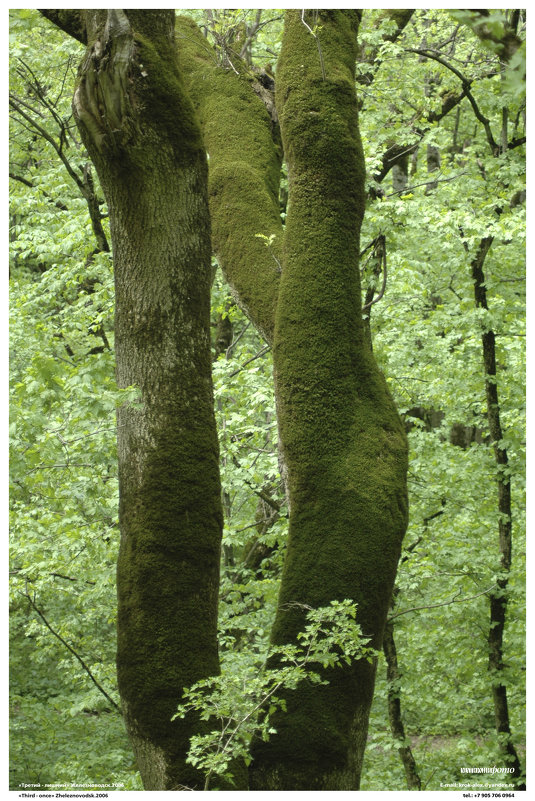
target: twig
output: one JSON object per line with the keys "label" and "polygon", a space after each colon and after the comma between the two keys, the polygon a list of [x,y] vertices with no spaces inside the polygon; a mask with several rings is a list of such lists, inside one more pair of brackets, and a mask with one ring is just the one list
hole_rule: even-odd
{"label": "twig", "polygon": [[488,593],[498,585],[495,582],[492,586],[476,595],[465,598],[459,598],[460,590],[453,598],[448,601],[434,604],[410,608],[402,611],[390,616],[388,619],[389,622],[394,619],[410,612],[439,607],[456,603],[468,602]]}
{"label": "twig", "polygon": [[243,45],[239,54],[240,59],[244,60],[246,58],[248,50],[251,45],[256,34],[260,27],[261,20],[262,14],[262,9],[258,9],[256,13],[256,17],[254,22],[249,29]]}
{"label": "twig", "polygon": [[77,660],[88,675],[97,688],[105,697],[112,706],[121,714],[121,710],[119,706],[108,694],[98,682],[89,668],[84,661],[70,645],[63,639],[59,633],[54,630],[42,612],[37,606],[29,594],[21,592],[20,594],[27,599],[34,610],[42,620],[45,625],[49,630],[68,650]]}
{"label": "twig", "polygon": [[251,324],[249,321],[243,328],[236,338],[232,341],[226,351],[226,358],[229,359],[231,353],[250,326]]}
{"label": "twig", "polygon": [[429,776],[421,789],[424,790],[426,789],[429,783],[435,774],[438,769],[438,767],[435,767]]}
{"label": "twig", "polygon": [[48,132],[45,128],[23,110],[20,104],[19,98],[11,94],[9,100],[10,105],[17,113],[21,117],[44,139],[53,147],[63,163],[69,175],[77,185],[84,197],[87,195],[87,190],[83,182],[78,176],[63,152],[61,144],[58,144],[54,138]]}
{"label": "twig", "polygon": [[[256,495],[275,511],[279,513],[281,512],[281,505],[270,497],[269,494],[262,489],[257,489],[252,482],[248,479],[244,477],[244,481]],[[241,469],[242,466],[234,455],[232,458],[233,462],[237,468]]]}
{"label": "twig", "polygon": [[326,76],[323,56],[319,39],[317,35],[311,27],[307,23],[304,18],[305,13],[306,9],[303,9],[301,15],[301,21],[312,35],[316,42],[319,55],[322,74],[322,78],[325,82]]}
{"label": "twig", "polygon": [[[79,581],[79,579],[54,572],[50,574],[53,577],[55,577],[73,582],[75,582]],[[95,586],[96,582],[95,581],[87,580],[86,579],[83,583],[91,585]]]}
{"label": "twig", "polygon": [[[10,172],[9,177],[14,180],[18,181],[30,188],[35,188],[34,183],[30,180],[24,177],[14,173]],[[41,190],[42,194],[48,201],[52,203],[59,209],[63,211],[67,211],[68,207],[60,201],[55,201],[45,190]]]}
{"label": "twig", "polygon": [[239,368],[234,371],[230,374],[229,378],[232,378],[240,372],[249,364],[253,361],[263,356],[270,350],[270,346],[266,345],[255,355],[249,359]]}
{"label": "twig", "polygon": [[[59,578],[73,582],[77,582],[81,580],[80,579],[68,576],[55,572],[51,572],[49,575],[52,577]],[[9,571],[9,576],[17,576],[23,568],[19,567],[15,567],[13,570]],[[83,580],[84,584],[94,585],[97,583],[95,581],[87,580]],[[25,576],[26,582],[32,583],[32,579]]]}
{"label": "twig", "polygon": [[434,181],[425,182],[405,188],[389,194],[384,196],[387,198],[397,195],[401,194],[405,194],[411,191],[416,188],[423,186],[433,185],[444,182],[450,182],[462,176],[467,174],[467,171],[463,171],[449,178],[437,179],[432,180]]}

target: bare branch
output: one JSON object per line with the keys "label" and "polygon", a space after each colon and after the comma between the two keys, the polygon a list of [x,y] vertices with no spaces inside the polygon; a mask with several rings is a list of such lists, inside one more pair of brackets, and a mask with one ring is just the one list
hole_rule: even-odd
{"label": "bare branch", "polygon": [[459,598],[461,590],[451,599],[444,602],[433,604],[410,608],[389,616],[388,621],[390,621],[400,616],[411,612],[434,608],[450,605],[454,603],[462,603],[470,601],[487,594],[497,586],[496,582],[484,591],[472,596],[464,598]]}
{"label": "bare branch", "polygon": [[241,367],[232,372],[229,377],[232,378],[240,372],[249,364],[253,361],[264,356],[270,349],[270,345],[264,345],[258,353],[246,361],[244,363]]}
{"label": "bare branch", "polygon": [[421,48],[406,48],[406,52],[411,52],[433,60],[450,70],[461,81],[464,93],[470,102],[472,106],[474,113],[479,122],[483,125],[489,145],[493,155],[499,154],[499,147],[494,139],[490,126],[490,121],[482,114],[476,101],[471,92],[472,80],[468,80],[459,70],[447,61],[439,54],[433,50]]}
{"label": "bare branch", "polygon": [[85,187],[83,182],[78,176],[72,167],[69,161],[62,151],[62,147],[46,129],[41,125],[23,109],[15,95],[10,95],[9,102],[11,107],[44,139],[53,147],[63,163],[68,173],[83,194],[86,195]]}
{"label": "bare branch", "polygon": [[[34,184],[31,180],[27,179],[22,176],[10,172],[9,177],[13,180],[20,182],[30,188],[35,188]],[[63,211],[68,210],[68,207],[60,201],[55,201],[48,193],[41,189],[42,194],[48,201],[52,203],[59,209]]]}
{"label": "bare branch", "polygon": [[467,174],[467,171],[463,171],[448,178],[438,179],[438,178],[431,181],[425,182],[407,187],[384,196],[387,197],[391,197],[400,194],[405,194],[412,191],[414,189],[423,186],[434,186],[439,183],[444,183],[453,181],[462,176]]}
{"label": "bare branch", "polygon": [[75,650],[63,639],[59,633],[54,630],[41,610],[37,606],[32,597],[26,592],[19,593],[27,599],[32,607],[52,634],[62,643],[81,665],[97,688],[104,696],[111,705],[121,714],[120,707],[109,695],[103,688],[96,679],[88,666]]}
{"label": "bare branch", "polygon": [[305,9],[302,9],[301,20],[303,24],[308,30],[316,42],[319,56],[321,69],[322,73],[322,78],[325,82],[326,76],[323,55],[320,42],[317,33],[309,26],[305,20]]}

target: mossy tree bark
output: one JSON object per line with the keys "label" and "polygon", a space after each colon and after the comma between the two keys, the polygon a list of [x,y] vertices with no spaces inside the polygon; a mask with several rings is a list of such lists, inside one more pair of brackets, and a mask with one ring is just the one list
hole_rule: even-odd
{"label": "mossy tree bark", "polygon": [[[281,445],[288,474],[290,533],[273,642],[293,641],[305,622],[302,605],[321,606],[335,599],[356,599],[361,625],[376,647],[380,647],[407,515],[406,440],[396,411],[363,332],[358,265],[359,231],[364,209],[364,165],[359,134],[355,82],[359,11],[314,13],[287,12],[282,52],[277,68],[277,117],[253,95],[255,76],[239,64],[240,74],[220,68],[206,43],[187,20],[178,20],[180,53],[200,115],[210,160],[210,199],[215,245],[221,264],[243,307],[273,345]],[[278,734],[267,743],[255,744],[250,772],[250,789],[358,789],[376,666],[367,662],[331,672],[328,687],[301,687],[286,697],[288,712],[274,721]],[[278,212],[278,176],[280,160],[277,131],[279,119],[290,184],[287,224],[283,234]],[[272,250],[254,235],[274,236]]]}
{"label": "mossy tree bark", "polygon": [[[359,11],[340,11],[315,13],[287,12],[282,49],[277,69],[277,107],[289,176],[289,202],[274,337],[274,361],[280,432],[287,470],[290,501],[290,532],[272,641],[279,643],[292,641],[303,627],[304,613],[299,604],[319,607],[334,599],[352,598],[358,603],[358,621],[376,649],[380,646],[407,518],[407,450],[403,429],[383,378],[374,361],[363,331],[358,263],[360,226],[364,211],[364,169],[354,85]],[[278,736],[254,748],[252,787],[285,790],[358,789],[376,666],[365,661],[329,672],[329,685],[318,687],[303,684],[286,696],[288,712],[274,721]]]}
{"label": "mossy tree bark", "polygon": [[[357,601],[359,622],[375,648],[380,647],[407,517],[406,444],[403,428],[364,334],[358,265],[360,225],[364,211],[364,171],[355,92],[355,67],[360,11],[287,12],[282,52],[277,71],[277,108],[246,65],[225,71],[191,21],[177,20],[175,61],[172,11],[86,12],[89,46],[75,100],[78,119],[110,206],[117,286],[117,355],[119,384],[141,386],[143,407],[123,409],[120,416],[121,512],[122,543],[119,564],[119,677],[127,723],[147,789],[200,785],[182,761],[190,731],[168,721],[183,685],[217,670],[215,622],[221,516],[209,369],[208,307],[209,261],[204,151],[180,77],[184,73],[200,118],[210,161],[210,207],[216,253],[239,302],[273,348],[280,433],[290,500],[290,535],[272,641],[292,642],[304,624],[303,604],[316,607],[345,597]],[[277,736],[252,748],[251,789],[358,789],[376,666],[365,662],[328,673],[329,686],[303,686],[287,694],[288,713],[276,719]],[[281,155],[278,117],[290,181],[287,226],[283,233],[278,200]],[[55,23],[79,30],[65,14]]]}
{"label": "mossy tree bark", "polygon": [[96,167],[109,207],[115,274],[116,304],[115,335],[117,383],[120,387],[137,386],[141,393],[141,405],[125,405],[118,411],[118,443],[121,542],[118,569],[118,681],[124,718],[146,790],[203,789],[203,777],[185,761],[191,735],[199,728],[191,720],[170,722],[184,687],[219,671],[216,634],[222,518],[218,464],[218,446],[213,408],[209,322],[211,254],[206,155],[196,117],[177,68],[173,10],[79,11],[55,21],[88,43],[72,105],[84,142]]}
{"label": "mossy tree bark", "polygon": [[215,53],[192,20],[180,16],[177,20],[178,57],[200,117],[205,145],[210,156],[209,189],[214,251],[239,304],[266,340],[272,342],[277,298],[281,269],[283,228],[279,208],[279,188],[282,152],[273,101],[270,95],[245,64],[233,56],[233,63],[240,73],[219,66]]}

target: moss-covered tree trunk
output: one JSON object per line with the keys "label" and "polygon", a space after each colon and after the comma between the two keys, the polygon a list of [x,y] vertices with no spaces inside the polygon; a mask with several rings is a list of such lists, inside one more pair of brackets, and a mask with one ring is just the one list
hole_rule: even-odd
{"label": "moss-covered tree trunk", "polygon": [[[358,266],[359,231],[364,209],[364,168],[359,134],[354,78],[359,17],[358,11],[307,13],[287,12],[282,53],[276,70],[277,120],[268,102],[260,103],[254,77],[233,60],[237,72],[222,68],[190,20],[178,19],[180,57],[199,111],[210,160],[210,201],[216,253],[241,305],[274,348],[280,439],[288,474],[290,533],[273,641],[292,642],[305,621],[298,603],[316,607],[346,597],[358,601],[360,623],[376,647],[380,645],[407,516],[406,441],[397,413],[363,334]],[[276,735],[267,743],[254,743],[249,785],[256,790],[321,790],[358,789],[376,666],[366,663],[331,672],[327,687],[303,685],[286,696],[288,712],[275,718]],[[278,119],[290,183],[287,223],[284,233],[278,215]],[[255,234],[273,238],[270,249]]]}
{"label": "moss-covered tree trunk", "polygon": [[177,17],[178,58],[190,86],[192,99],[198,109],[205,145],[210,156],[209,191],[214,251],[239,304],[268,343],[272,343],[280,270],[283,232],[279,206],[279,187],[282,152],[272,96],[241,61],[233,54],[233,64],[240,69],[239,73],[219,65],[215,53],[192,20],[186,17]]}
{"label": "moss-covered tree trunk", "polygon": [[[354,85],[359,11],[312,12],[287,11],[282,50],[277,68],[276,97],[284,150],[289,170],[289,202],[274,337],[274,360],[280,433],[287,470],[290,507],[289,539],[272,639],[277,643],[293,641],[305,622],[302,605],[321,606],[335,599],[353,598],[358,604],[357,619],[375,647],[380,647],[407,518],[406,441],[398,415],[363,334],[358,263],[360,226],[364,211],[364,170]],[[376,667],[365,661],[347,668],[337,668],[328,673],[329,685],[317,687],[304,682],[286,695],[287,711],[274,719],[277,735],[255,746],[250,774],[252,789],[295,790],[358,790]]]}
{"label": "moss-covered tree trunk", "polygon": [[[118,442],[121,542],[118,569],[118,678],[123,714],[146,790],[203,789],[203,777],[184,761],[195,724],[189,721],[171,721],[184,686],[218,672],[217,623],[221,519],[218,448],[213,408],[209,327],[209,308],[211,255],[206,156],[195,115],[181,80],[176,61],[173,10],[106,11],[62,12],[64,29],[73,26],[88,43],[73,104],[83,140],[95,164],[109,208],[114,260],[116,296],[115,341],[118,386],[140,388],[141,404],[123,406],[118,412]],[[79,14],[79,26],[75,27],[72,14]]]}
{"label": "moss-covered tree trunk", "polygon": [[[179,19],[176,27],[177,62],[173,53],[173,14],[165,11],[87,12],[90,45],[75,100],[78,118],[109,203],[117,278],[117,350],[119,382],[141,386],[144,406],[122,410],[119,421],[122,544],[119,568],[119,679],[126,719],[147,789],[199,787],[197,775],[183,766],[189,730],[168,722],[182,686],[216,670],[215,623],[220,521],[217,452],[211,408],[207,304],[209,277],[204,155],[180,75],[183,71],[199,114],[210,159],[210,204],[215,251],[239,302],[274,349],[279,424],[291,507],[289,540],[273,637],[275,643],[293,642],[304,621],[303,605],[318,607],[338,598],[356,600],[361,627],[379,649],[407,517],[406,444],[403,428],[363,332],[358,263],[360,226],[364,210],[364,172],[354,85],[360,11],[287,12],[282,52],[277,71],[277,109],[290,182],[287,227],[283,232],[277,203],[281,153],[277,118],[270,93],[243,64],[225,70],[191,20]],[[303,685],[287,694],[287,713],[274,720],[278,733],[269,742],[254,744],[249,786],[264,790],[358,789],[376,666],[365,662],[328,673],[328,686]],[[76,36],[79,30],[70,13],[60,11],[55,22]]]}

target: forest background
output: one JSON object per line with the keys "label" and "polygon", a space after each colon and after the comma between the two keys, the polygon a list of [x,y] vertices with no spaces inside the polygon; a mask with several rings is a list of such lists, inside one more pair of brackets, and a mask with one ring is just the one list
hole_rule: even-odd
{"label": "forest background", "polygon": [[[474,17],[462,12],[418,9],[400,30],[379,10],[366,11],[361,27],[357,87],[366,167],[368,200],[361,238],[364,313],[375,352],[409,437],[410,519],[379,667],[361,790],[439,789],[465,780],[461,766],[522,765],[524,756],[525,643],[524,639],[525,273],[525,12],[504,9]],[[83,47],[54,28],[34,10],[10,11],[11,566],[11,790],[25,783],[118,784],[125,790],[143,790],[119,712],[115,673],[115,572],[118,544],[115,412],[136,393],[115,387],[113,277],[106,204],[72,118],[71,97]],[[223,674],[247,679],[261,671],[275,609],[288,520],[279,470],[270,349],[238,306],[214,260],[215,277],[212,294],[213,372],[225,519],[219,621]],[[250,68],[270,77],[282,42],[282,11],[265,9],[260,17],[253,11],[189,12],[217,48],[229,45],[242,25],[251,33],[244,57]],[[496,715],[496,691],[507,688],[508,732]],[[281,217],[286,214],[287,182],[283,171],[280,195]],[[231,720],[241,715],[235,690]],[[206,770],[217,774],[206,745]],[[497,777],[481,773],[476,781],[491,784]]]}

